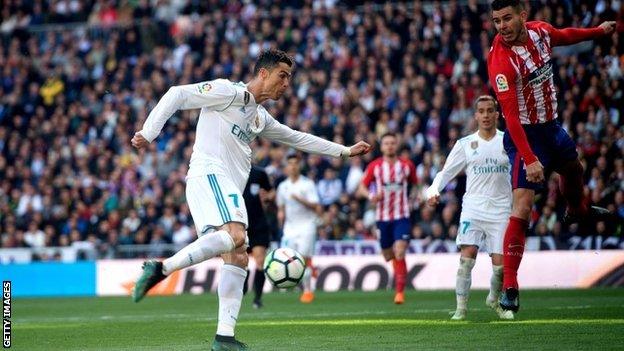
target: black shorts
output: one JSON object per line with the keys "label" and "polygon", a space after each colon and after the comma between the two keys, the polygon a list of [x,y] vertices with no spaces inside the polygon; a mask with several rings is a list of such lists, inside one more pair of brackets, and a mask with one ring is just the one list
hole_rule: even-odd
{"label": "black shorts", "polygon": [[247,233],[249,240],[249,246],[248,251],[251,251],[251,248],[258,246],[262,246],[266,248],[270,247],[270,234],[269,230],[263,229],[258,230],[254,229],[249,229]]}
{"label": "black shorts", "polygon": [[[530,125],[523,126],[528,142],[533,152],[543,166],[546,171],[553,170],[556,172],[567,162],[575,160],[579,157],[576,148],[576,144],[566,131],[562,128],[557,120],[553,120],[542,124]],[[543,188],[546,182],[536,183],[531,182],[526,179],[526,171],[524,162],[511,138],[508,130],[506,130],[503,141],[505,150],[510,160],[511,166],[511,177],[512,189],[523,188],[539,191]]]}

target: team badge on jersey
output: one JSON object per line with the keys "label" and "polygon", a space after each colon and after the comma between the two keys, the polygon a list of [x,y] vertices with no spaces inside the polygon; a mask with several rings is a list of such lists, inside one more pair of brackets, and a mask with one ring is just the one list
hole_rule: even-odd
{"label": "team badge on jersey", "polygon": [[211,84],[206,82],[207,83],[201,83],[198,85],[198,89],[199,93],[203,94],[207,94],[211,89],[212,88]]}
{"label": "team badge on jersey", "polygon": [[495,78],[497,88],[498,92],[504,92],[509,90],[509,86],[507,80],[507,78],[502,74],[497,74]]}
{"label": "team badge on jersey", "polygon": [[478,141],[474,140],[476,141],[472,141],[470,145],[471,147],[471,149],[476,150],[478,147]]}

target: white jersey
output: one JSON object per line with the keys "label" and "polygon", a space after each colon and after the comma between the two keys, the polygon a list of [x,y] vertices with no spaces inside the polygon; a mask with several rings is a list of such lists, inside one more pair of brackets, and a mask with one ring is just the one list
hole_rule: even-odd
{"label": "white jersey", "polygon": [[495,222],[508,219],[511,211],[512,193],[510,178],[510,162],[503,146],[503,132],[497,130],[496,135],[488,141],[481,138],[477,132],[467,136],[457,141],[447,158],[443,168],[435,177],[433,182],[426,192],[426,197],[430,198],[439,194],[450,181],[459,173],[464,170],[467,176],[466,192],[463,198],[462,217]]}
{"label": "white jersey", "polygon": [[249,145],[258,135],[296,148],[306,152],[338,157],[349,148],[309,134],[296,131],[276,121],[263,106],[256,104],[254,97],[243,82],[236,83],[221,78],[213,81],[171,87],[150,113],[140,132],[150,143],[156,138],[169,118],[179,109],[201,109],[187,178],[203,177],[209,174],[221,175],[230,179],[242,193],[246,184],[251,167],[251,150]]}
{"label": "white jersey", "polygon": [[316,186],[314,182],[308,178],[300,175],[298,179],[294,182],[289,178],[281,182],[277,188],[276,199],[277,206],[284,206],[285,214],[284,230],[285,236],[287,233],[296,232],[304,227],[308,232],[311,227],[315,232],[317,215],[315,211],[308,208],[296,200],[292,198],[292,194],[304,199],[309,202],[319,204],[319,198]]}

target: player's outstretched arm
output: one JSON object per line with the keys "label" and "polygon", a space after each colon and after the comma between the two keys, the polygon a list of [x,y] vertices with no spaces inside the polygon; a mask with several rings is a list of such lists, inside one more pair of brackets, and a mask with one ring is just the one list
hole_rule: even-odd
{"label": "player's outstretched arm", "polygon": [[556,29],[549,24],[546,27],[551,37],[552,46],[562,46],[575,44],[583,41],[596,39],[602,36],[611,34],[615,32],[616,25],[616,21],[607,21],[594,28],[574,28]]}
{"label": "player's outstretched arm", "polygon": [[441,171],[437,173],[432,183],[425,192],[425,196],[427,203],[431,206],[435,206],[437,203],[440,195],[440,191],[442,191],[450,181],[456,177],[466,166],[466,156],[461,143],[462,142],[458,140],[453,147],[447,158]]}
{"label": "player's outstretched arm", "polygon": [[359,141],[348,149],[349,150],[348,154],[340,155],[343,157],[352,157],[356,156],[363,155],[371,151],[372,148],[371,145],[363,141]]}
{"label": "player's outstretched arm", "polygon": [[329,141],[323,139],[314,135],[294,130],[289,127],[278,122],[271,116],[267,112],[266,119],[266,124],[260,135],[277,142],[288,145],[294,148],[305,152],[319,154],[337,158],[340,157],[346,158],[364,154],[370,151],[371,147],[368,143],[361,141],[350,147],[345,146]]}
{"label": "player's outstretched arm", "polygon": [[171,87],[163,96],[148,116],[141,131],[137,132],[132,140],[132,145],[137,148],[143,148],[158,136],[167,120],[178,110],[194,109],[206,107],[217,110],[225,108],[232,103],[236,96],[236,90],[225,82],[213,81]]}

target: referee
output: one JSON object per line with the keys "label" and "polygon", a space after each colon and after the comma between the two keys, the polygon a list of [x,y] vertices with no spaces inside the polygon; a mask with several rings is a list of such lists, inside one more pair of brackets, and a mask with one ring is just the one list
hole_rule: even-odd
{"label": "referee", "polygon": [[[248,252],[251,253],[256,265],[256,269],[253,282],[254,296],[253,307],[257,309],[262,307],[262,292],[265,281],[265,276],[263,270],[264,259],[266,255],[266,250],[270,245],[270,227],[265,217],[263,202],[272,200],[275,196],[275,192],[271,184],[267,174],[262,168],[256,166],[252,166],[247,184],[243,193],[244,200],[248,211],[248,215],[249,225],[248,229],[249,245]],[[246,280],[244,287],[246,293],[248,284]]]}

